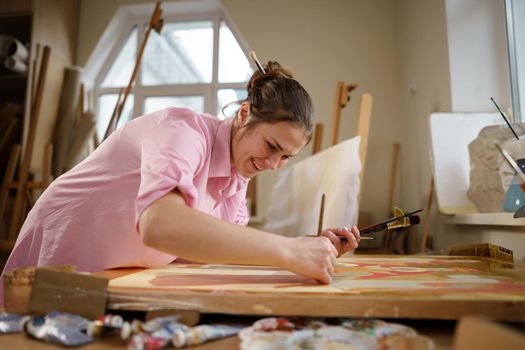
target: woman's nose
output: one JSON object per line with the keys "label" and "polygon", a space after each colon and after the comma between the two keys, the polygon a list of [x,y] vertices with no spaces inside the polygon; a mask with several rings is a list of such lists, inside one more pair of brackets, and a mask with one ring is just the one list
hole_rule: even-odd
{"label": "woman's nose", "polygon": [[267,158],[266,159],[266,167],[269,169],[274,170],[278,169],[279,165],[279,160],[280,158],[275,156],[271,156]]}

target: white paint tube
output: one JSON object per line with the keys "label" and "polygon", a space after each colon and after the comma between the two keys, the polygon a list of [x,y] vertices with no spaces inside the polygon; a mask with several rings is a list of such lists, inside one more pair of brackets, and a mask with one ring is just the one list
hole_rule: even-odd
{"label": "white paint tube", "polygon": [[187,346],[202,344],[208,341],[235,335],[243,328],[242,326],[228,325],[201,325],[199,326],[193,327],[187,330],[182,330],[182,329],[175,331],[172,338],[172,342],[175,348],[181,348]]}

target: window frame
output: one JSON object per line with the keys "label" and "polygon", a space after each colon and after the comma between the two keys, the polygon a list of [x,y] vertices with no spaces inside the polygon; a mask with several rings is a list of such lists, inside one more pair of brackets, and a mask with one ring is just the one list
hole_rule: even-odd
{"label": "window frame", "polygon": [[[164,23],[177,22],[202,21],[211,21],[213,30],[212,78],[210,83],[184,84],[142,85],[142,64],[138,69],[135,85],[129,93],[134,95],[134,104],[131,119],[144,114],[144,102],[146,98],[151,97],[191,96],[199,95],[204,97],[204,112],[209,114],[216,115],[218,91],[222,89],[246,89],[247,82],[223,83],[218,82],[220,25],[222,21],[228,26],[246,58],[249,62],[248,51],[228,18],[222,12],[209,12],[205,13],[164,16]],[[149,17],[143,16],[129,20],[104,63],[103,67],[96,76],[93,89],[94,107],[98,114],[100,96],[107,94],[119,94],[120,90],[127,86],[113,87],[101,87],[102,83],[133,30],[137,27],[137,41],[136,46],[138,51],[144,37]]]}

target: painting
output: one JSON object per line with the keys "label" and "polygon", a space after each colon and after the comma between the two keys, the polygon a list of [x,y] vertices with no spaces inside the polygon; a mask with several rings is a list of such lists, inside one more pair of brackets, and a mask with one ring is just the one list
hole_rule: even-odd
{"label": "painting", "polygon": [[[459,305],[466,311],[480,311],[494,307],[500,308],[497,312],[491,312],[492,316],[502,314],[505,307],[514,307],[513,318],[525,318],[525,266],[521,263],[504,263],[477,257],[427,256],[371,256],[356,255],[339,258],[332,284],[322,285],[311,279],[276,268],[259,266],[191,264],[172,264],[162,268],[149,269],[110,280],[110,291],[156,292],[160,296],[168,298],[188,292],[198,295],[221,295],[258,298],[275,299],[283,304],[288,300],[313,300],[312,309],[324,302],[328,302],[348,306],[359,301],[375,303],[376,309],[402,307],[408,310],[428,303],[439,313],[439,304],[450,310]],[[396,317],[411,317],[399,311],[389,313]],[[357,316],[349,308],[346,316]]]}

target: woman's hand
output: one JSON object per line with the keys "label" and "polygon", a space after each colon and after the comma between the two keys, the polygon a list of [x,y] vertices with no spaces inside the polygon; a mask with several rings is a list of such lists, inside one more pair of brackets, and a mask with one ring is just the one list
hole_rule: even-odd
{"label": "woman's hand", "polygon": [[[358,246],[360,239],[360,233],[356,226],[353,226],[350,231],[347,227],[339,228],[331,228],[323,230],[319,235],[328,238],[337,250],[338,252],[337,257],[339,257],[343,254],[351,250],[355,250]],[[346,238],[346,242],[343,243],[340,238],[341,237]]]}
{"label": "woman's hand", "polygon": [[290,238],[287,245],[287,251],[284,268],[298,274],[312,278],[324,284],[329,284],[332,280],[332,276],[335,272],[336,262],[336,258],[339,253],[328,237],[299,237],[297,238]]}

